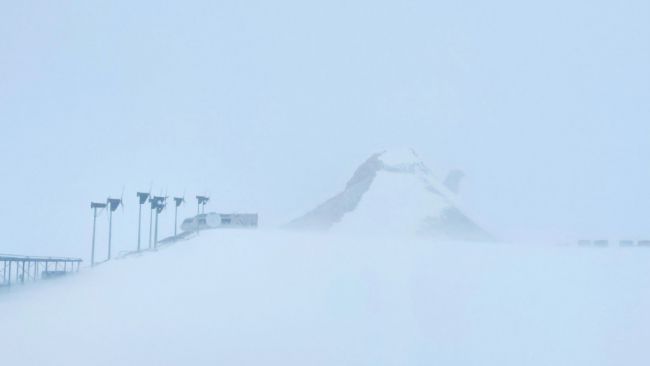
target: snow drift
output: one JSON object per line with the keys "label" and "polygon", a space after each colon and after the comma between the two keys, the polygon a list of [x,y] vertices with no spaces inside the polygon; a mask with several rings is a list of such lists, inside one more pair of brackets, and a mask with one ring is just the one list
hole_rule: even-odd
{"label": "snow drift", "polygon": [[464,213],[454,200],[463,174],[459,171],[453,171],[443,180],[427,167],[412,149],[387,151],[373,155],[357,169],[343,191],[306,214],[290,222],[286,227],[295,229],[328,230],[342,232],[368,232],[395,235],[418,235],[442,239],[465,240],[490,240],[491,236]]}
{"label": "snow drift", "polygon": [[95,366],[190,365],[493,365],[506,366],[647,365],[650,358],[650,318],[647,313],[650,306],[648,266],[650,251],[621,248],[591,249],[560,247],[523,247],[514,245],[435,242],[426,239],[396,240],[384,238],[366,241],[329,234],[231,230],[202,232],[198,238],[149,253],[110,262],[72,277],[42,282],[0,294],[0,347],[3,365],[91,365]]}

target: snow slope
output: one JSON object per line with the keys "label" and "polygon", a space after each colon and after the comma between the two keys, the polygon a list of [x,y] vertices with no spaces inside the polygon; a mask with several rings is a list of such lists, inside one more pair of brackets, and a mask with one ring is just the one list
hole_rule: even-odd
{"label": "snow slope", "polygon": [[0,348],[3,365],[465,365],[587,365],[648,365],[650,332],[649,251],[622,248],[592,249],[561,247],[524,247],[509,245],[384,239],[364,240],[339,236],[257,231],[205,231],[197,238],[149,254],[117,260],[73,276],[0,293]]}
{"label": "snow slope", "polygon": [[345,190],[306,214],[288,224],[288,228],[327,230],[349,233],[370,233],[382,235],[416,235],[446,239],[490,240],[491,236],[464,214],[455,201],[456,194],[451,190],[456,190],[461,177],[456,170],[444,181],[428,168],[412,149],[386,151],[372,156],[358,168],[347,184]]}

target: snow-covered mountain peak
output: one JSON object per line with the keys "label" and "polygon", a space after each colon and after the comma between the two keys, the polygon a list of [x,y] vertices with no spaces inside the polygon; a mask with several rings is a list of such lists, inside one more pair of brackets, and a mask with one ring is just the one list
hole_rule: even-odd
{"label": "snow-covered mountain peak", "polygon": [[418,155],[414,149],[410,148],[397,148],[383,151],[374,155],[370,158],[376,158],[381,166],[381,168],[388,171],[410,173],[430,174],[431,172],[423,161]]}
{"label": "snow-covered mountain peak", "polygon": [[404,173],[417,175],[424,179],[436,179],[433,175],[431,170],[424,163],[413,149],[409,148],[396,149],[386,150],[375,154],[368,158],[363,164],[358,167],[353,176],[349,181],[347,185],[348,188],[358,183],[364,182],[368,179],[374,179],[378,171],[383,171],[395,173]]}
{"label": "snow-covered mountain peak", "polygon": [[455,198],[460,177],[453,180],[454,189],[434,174],[423,162],[413,149],[395,149],[374,154],[358,167],[342,192],[328,200],[303,216],[289,223],[289,228],[365,232],[379,232],[387,234],[425,235],[450,239],[486,239],[490,236],[472,222],[456,205]]}
{"label": "snow-covered mountain peak", "polygon": [[387,169],[398,170],[405,170],[410,171],[414,168],[419,167],[425,167],[424,163],[413,149],[409,148],[400,148],[398,149],[392,149],[381,152],[378,156],[379,159]]}

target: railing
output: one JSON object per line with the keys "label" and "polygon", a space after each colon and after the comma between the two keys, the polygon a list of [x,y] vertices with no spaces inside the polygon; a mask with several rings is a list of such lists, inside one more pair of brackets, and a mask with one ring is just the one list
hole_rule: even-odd
{"label": "railing", "polygon": [[46,279],[63,276],[73,272],[78,272],[82,260],[78,258],[56,257],[16,256],[18,255],[4,255],[0,254],[0,287],[8,287],[14,284],[36,281],[40,279]]}

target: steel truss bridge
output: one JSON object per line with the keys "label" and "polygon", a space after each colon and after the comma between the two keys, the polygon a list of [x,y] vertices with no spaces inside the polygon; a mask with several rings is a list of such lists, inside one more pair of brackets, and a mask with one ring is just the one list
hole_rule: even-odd
{"label": "steel truss bridge", "polygon": [[78,258],[56,257],[44,257],[28,256],[6,255],[0,254],[0,287],[8,287],[17,284],[23,284],[27,282],[33,282],[41,279],[45,279],[63,276],[74,272],[78,272],[82,260]]}

